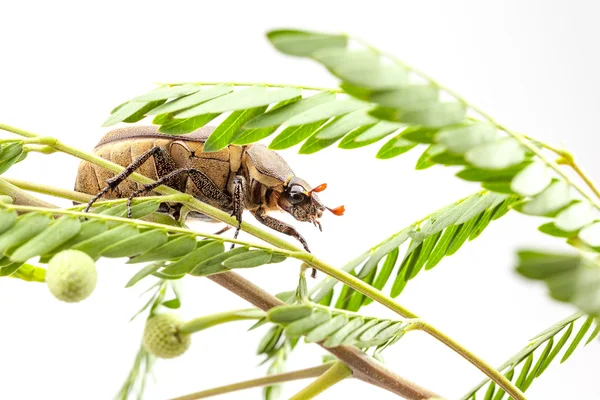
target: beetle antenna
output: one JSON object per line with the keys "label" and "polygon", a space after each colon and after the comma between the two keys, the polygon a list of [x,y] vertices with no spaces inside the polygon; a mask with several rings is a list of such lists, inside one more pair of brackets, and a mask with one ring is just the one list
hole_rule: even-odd
{"label": "beetle antenna", "polygon": [[315,193],[316,193],[324,191],[327,188],[327,184],[325,183],[323,183],[314,188],[307,193],[309,194],[307,195],[312,196],[313,191]]}
{"label": "beetle antenna", "polygon": [[326,207],[329,211],[333,213],[334,215],[341,216],[343,215],[345,211],[345,207],[342,205],[332,209],[328,207]]}

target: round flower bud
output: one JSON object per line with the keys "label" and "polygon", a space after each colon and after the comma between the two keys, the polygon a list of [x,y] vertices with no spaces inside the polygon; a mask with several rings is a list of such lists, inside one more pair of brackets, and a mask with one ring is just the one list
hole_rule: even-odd
{"label": "round flower bud", "polygon": [[147,320],[145,327],[143,338],[143,343],[146,349],[152,354],[160,358],[173,358],[181,355],[188,349],[191,343],[191,336],[188,334],[183,334],[179,332],[180,327],[184,324],[184,321],[176,315],[171,313],[165,313],[153,316]]}
{"label": "round flower bud", "polygon": [[85,253],[77,250],[66,250],[56,254],[50,261],[46,273],[46,283],[50,291],[57,299],[67,302],[78,302],[88,297],[93,291],[96,285],[97,277],[97,273],[94,260]]}

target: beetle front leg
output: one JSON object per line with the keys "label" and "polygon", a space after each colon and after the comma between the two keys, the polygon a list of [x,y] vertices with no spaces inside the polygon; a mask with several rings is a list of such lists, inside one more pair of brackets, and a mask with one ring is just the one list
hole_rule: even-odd
{"label": "beetle front leg", "polygon": [[[245,198],[244,192],[245,182],[245,178],[239,175],[234,178],[233,182],[233,186],[232,209],[231,216],[235,217],[237,224],[236,230],[233,238],[236,240],[241,229],[242,219],[242,215],[244,210]],[[232,250],[236,244],[231,244],[231,248]]]}
{"label": "beetle front leg", "polygon": [[297,239],[303,246],[306,251],[310,252],[308,245],[305,239],[297,232],[295,228],[288,224],[267,215],[265,210],[261,208],[257,210],[252,212],[252,213],[258,221],[270,228],[282,233],[289,235]]}

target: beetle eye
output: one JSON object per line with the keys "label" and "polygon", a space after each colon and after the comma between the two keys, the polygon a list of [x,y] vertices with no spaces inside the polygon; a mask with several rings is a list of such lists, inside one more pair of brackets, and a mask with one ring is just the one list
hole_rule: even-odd
{"label": "beetle eye", "polygon": [[293,204],[298,204],[302,202],[305,198],[306,196],[302,193],[291,193],[289,197],[290,202]]}
{"label": "beetle eye", "polygon": [[304,192],[303,188],[297,187],[292,187],[289,192],[287,197],[289,202],[294,205],[298,204],[302,202],[306,199],[307,196]]}

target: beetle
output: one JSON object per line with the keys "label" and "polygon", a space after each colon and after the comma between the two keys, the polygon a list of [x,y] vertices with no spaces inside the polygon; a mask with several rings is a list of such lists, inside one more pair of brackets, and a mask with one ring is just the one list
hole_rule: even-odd
{"label": "beetle", "polygon": [[[270,228],[295,238],[309,251],[307,242],[294,227],[267,214],[272,211],[286,211],[297,220],[311,222],[321,230],[319,219],[326,209],[337,215],[342,215],[345,207],[327,208],[315,194],[327,188],[325,183],[313,188],[304,180],[296,176],[284,159],[275,152],[260,144],[243,145],[230,145],[217,152],[203,152],[204,144],[215,127],[204,127],[188,134],[175,136],[159,133],[157,126],[130,126],[109,131],[93,149],[96,155],[126,168],[116,175],[106,169],[86,161],[80,162],[75,184],[76,191],[94,195],[84,211],[89,211],[94,202],[101,198],[128,198],[128,216],[131,217],[131,198],[153,195],[153,189],[163,184],[175,189],[192,195],[198,199],[230,213],[238,222],[234,237],[237,238],[241,226],[243,210],[249,210],[258,221]],[[170,213],[175,218],[193,218],[205,220],[213,220],[198,212],[192,211],[184,216],[180,215],[181,205],[161,204],[161,210]],[[141,185],[126,179],[135,171],[155,180],[152,184]]]}

